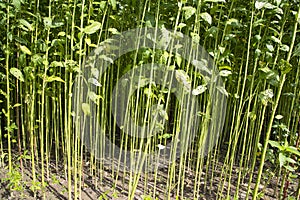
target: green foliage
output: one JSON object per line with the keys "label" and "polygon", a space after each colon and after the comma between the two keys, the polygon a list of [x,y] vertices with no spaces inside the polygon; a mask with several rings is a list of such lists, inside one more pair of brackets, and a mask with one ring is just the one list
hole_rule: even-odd
{"label": "green foliage", "polygon": [[[9,190],[22,190],[29,184],[23,181],[20,172],[14,169],[12,163],[16,160],[29,162],[32,175],[32,184],[28,185],[35,195],[47,186],[47,180],[59,183],[49,168],[51,162],[63,165],[66,170],[62,172],[68,180],[66,192],[70,200],[79,198],[82,182],[83,159],[91,163],[91,172],[109,173],[114,185],[121,185],[128,194],[127,199],[133,199],[139,182],[145,194],[152,194],[153,190],[167,197],[174,195],[179,199],[200,197],[209,188],[213,188],[215,177],[218,181],[217,199],[241,199],[242,184],[248,184],[247,197],[264,198],[265,193],[257,191],[252,193],[256,189],[249,187],[255,183],[258,190],[264,167],[274,160],[274,176],[284,185],[289,176],[295,175],[299,160],[300,72],[299,5],[298,1],[276,0],[236,1],[216,0],[188,1],[167,0],[153,1],[121,0],[95,1],[44,1],[13,0],[0,2],[0,125],[0,164],[7,164],[9,168]],[[198,113],[200,128],[196,132],[196,137],[186,153],[182,153],[177,160],[171,156],[171,162],[166,165],[168,173],[160,177],[158,168],[153,174],[144,175],[128,173],[129,177],[120,179],[121,174],[127,175],[127,171],[122,171],[120,163],[107,170],[93,152],[87,153],[80,133],[76,131],[79,123],[74,110],[74,91],[80,87],[74,81],[83,75],[83,66],[89,68],[91,76],[83,83],[97,89],[81,94],[84,103],[77,105],[82,113],[86,124],[99,120],[99,126],[89,128],[104,133],[97,138],[90,138],[92,142],[100,141],[110,132],[109,139],[117,144],[120,149],[129,149],[139,152],[167,151],[167,146],[172,140],[179,144],[184,140],[177,135],[186,123],[194,119],[182,119],[182,114],[187,108],[180,106],[180,100],[174,97],[175,90],[154,83],[142,76],[132,88],[139,88],[129,100],[129,108],[120,112],[128,111],[128,118],[140,126],[153,123],[157,135],[151,135],[150,139],[128,136],[124,127],[117,127],[114,118],[111,114],[111,102],[113,90],[122,76],[147,63],[156,63],[165,65],[167,70],[174,70],[174,77],[182,86],[186,93],[191,91],[192,97],[196,98],[201,109]],[[177,31],[176,38],[182,34],[190,36],[193,43],[188,51],[199,45],[203,46],[212,57],[214,66],[220,71],[214,75],[206,58],[198,60],[191,55],[191,60],[186,60],[178,53],[181,47],[174,44],[172,52],[150,48],[142,48],[138,52],[132,51],[116,59],[119,55],[111,54],[111,50],[120,48],[112,45],[111,36],[119,36],[122,32],[139,27],[153,27],[165,31],[169,29]],[[226,114],[225,124],[216,141],[217,146],[206,157],[200,152],[202,142],[206,140],[205,130],[216,130],[206,124],[216,119],[211,118],[211,108],[218,102],[209,102],[211,89],[209,83],[217,80],[211,80],[201,72],[223,78],[224,86],[216,88],[219,94],[224,94],[228,100],[227,107],[217,111]],[[99,61],[108,63],[108,70],[104,73],[92,63],[84,65],[88,55],[101,44],[105,44],[107,49],[98,49]],[[169,38],[161,37],[155,45],[162,46],[170,43]],[[262,163],[257,178],[253,179],[258,159]],[[299,189],[285,197],[292,199],[300,193]],[[154,194],[141,196],[147,199],[161,198]],[[110,199],[108,193],[104,192],[98,199]],[[160,178],[164,181],[165,185],[159,185]],[[123,80],[125,85],[132,80]],[[191,172],[193,178],[185,176]],[[184,190],[190,184],[192,189]],[[284,169],[289,175],[280,172]],[[236,186],[233,193],[232,183]],[[37,179],[40,172],[41,180]],[[99,147],[104,149],[105,144]]]}

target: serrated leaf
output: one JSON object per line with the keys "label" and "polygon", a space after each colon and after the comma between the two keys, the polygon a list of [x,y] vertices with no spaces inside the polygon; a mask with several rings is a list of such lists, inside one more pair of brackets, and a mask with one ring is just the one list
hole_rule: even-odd
{"label": "serrated leaf", "polygon": [[92,34],[99,30],[101,27],[101,23],[99,22],[94,22],[90,25],[85,27],[83,31],[84,33],[88,34]]}
{"label": "serrated leaf", "polygon": [[46,77],[46,82],[51,82],[55,81],[64,82],[62,83],[66,82],[59,77],[55,76],[49,76],[51,77]]}
{"label": "serrated leaf", "polygon": [[91,113],[90,109],[90,105],[87,103],[82,103],[82,108],[84,115],[89,116]]}
{"label": "serrated leaf", "polygon": [[201,12],[200,17],[206,21],[207,23],[211,25],[212,23],[212,18],[210,14],[206,12],[203,13],[202,14]]}
{"label": "serrated leaf", "polygon": [[11,74],[20,81],[23,82],[24,82],[24,77],[22,73],[19,69],[15,68],[11,68],[10,71]]}
{"label": "serrated leaf", "polygon": [[24,45],[20,45],[20,50],[24,53],[30,55],[32,55],[31,51],[25,46]]}

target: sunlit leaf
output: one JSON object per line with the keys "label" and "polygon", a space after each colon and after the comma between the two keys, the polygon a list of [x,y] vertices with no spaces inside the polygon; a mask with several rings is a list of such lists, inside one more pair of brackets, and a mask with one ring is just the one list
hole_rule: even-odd
{"label": "sunlit leaf", "polygon": [[107,30],[113,34],[120,34],[120,32],[115,28],[110,28]]}
{"label": "sunlit leaf", "polygon": [[97,79],[99,78],[99,70],[96,68],[92,68],[91,71],[92,75]]}
{"label": "sunlit leaf", "polygon": [[187,90],[190,90],[191,88],[191,82],[190,78],[187,73],[183,70],[176,70],[175,73],[175,77],[178,81],[178,82],[183,84]]}
{"label": "sunlit leaf", "polygon": [[281,44],[281,41],[277,38],[275,36],[271,36],[271,39],[275,42],[279,44]]}
{"label": "sunlit leaf", "polygon": [[241,25],[239,22],[239,20],[234,18],[229,19],[226,23],[226,24],[231,26],[240,27]]}
{"label": "sunlit leaf", "polygon": [[278,86],[279,84],[279,75],[277,71],[269,68],[267,67],[262,67],[264,68],[259,68],[260,73],[260,77],[264,79],[268,80],[268,83],[274,86]]}
{"label": "sunlit leaf", "polygon": [[282,151],[283,149],[284,151],[284,147],[281,145],[276,141],[269,140],[269,144],[273,147],[275,147]]}
{"label": "sunlit leaf", "polygon": [[84,33],[88,34],[92,34],[99,30],[101,27],[101,23],[99,22],[95,22],[97,21],[94,22],[90,25],[85,27],[83,30]]}
{"label": "sunlit leaf", "polygon": [[34,30],[33,29],[32,25],[27,21],[24,19],[20,19],[19,21],[21,25],[22,25],[27,28],[27,32],[29,30],[30,31]]}
{"label": "sunlit leaf", "polygon": [[228,97],[229,94],[225,88],[226,87],[218,86],[216,87],[217,89],[218,90],[227,97]]}
{"label": "sunlit leaf", "polygon": [[84,115],[89,116],[91,113],[90,105],[87,103],[82,103],[82,108]]}
{"label": "sunlit leaf", "polygon": [[51,76],[46,78],[46,82],[51,82],[55,81],[62,82],[66,82],[59,77],[55,76]]}
{"label": "sunlit leaf", "polygon": [[95,92],[91,91],[88,92],[88,97],[96,104],[98,104],[98,100],[103,97],[101,97],[101,96],[96,94]]}
{"label": "sunlit leaf", "polygon": [[109,0],[109,2],[111,5],[113,10],[114,10],[118,9],[116,7],[116,0]]}
{"label": "sunlit leaf", "polygon": [[11,74],[20,81],[23,82],[24,82],[24,77],[22,73],[19,69],[15,68],[11,68],[10,71]]}
{"label": "sunlit leaf", "polygon": [[88,82],[96,86],[100,86],[99,87],[102,85],[98,82],[98,80],[94,78],[90,78],[89,77]]}
{"label": "sunlit leaf", "polygon": [[200,70],[205,72],[209,74],[212,74],[211,69],[208,68],[208,64],[207,60],[203,59],[199,60],[201,61],[197,60],[193,60],[192,63],[197,69],[201,69]]}
{"label": "sunlit leaf", "polygon": [[266,44],[267,49],[271,52],[275,51],[274,50],[274,48],[272,44]]}
{"label": "sunlit leaf", "polygon": [[286,161],[286,157],[283,153],[279,153],[279,160],[280,168],[284,165]]}
{"label": "sunlit leaf", "polygon": [[285,149],[288,153],[289,152],[298,156],[300,156],[300,152],[298,151],[296,147],[290,146],[289,146]]}
{"label": "sunlit leaf", "polygon": [[263,91],[258,95],[260,96],[258,96],[262,103],[262,104],[266,106],[268,103],[269,102],[270,102],[273,97],[274,96],[273,91],[272,89],[268,89],[264,91]]}
{"label": "sunlit leaf", "polygon": [[276,115],[275,118],[279,120],[283,118],[283,116],[281,115]]}
{"label": "sunlit leaf", "polygon": [[288,62],[285,60],[281,59],[279,63],[279,68],[282,74],[286,74],[290,72],[292,69],[292,65]]}
{"label": "sunlit leaf", "polygon": [[105,55],[100,55],[99,58],[100,58],[111,63],[112,65],[114,61],[113,60],[113,59]]}
{"label": "sunlit leaf", "polygon": [[26,46],[20,45],[20,48],[23,53],[30,55],[33,54],[31,52]]}
{"label": "sunlit leaf", "polygon": [[212,23],[212,18],[210,14],[206,12],[203,13],[202,14],[201,12],[200,17],[206,21],[207,23],[211,25]]}
{"label": "sunlit leaf", "polygon": [[220,76],[225,77],[227,77],[232,74],[232,72],[228,70],[222,70],[219,72]]}
{"label": "sunlit leaf", "polygon": [[199,86],[195,89],[192,90],[192,95],[196,95],[194,96],[204,93],[207,89],[207,87],[205,85],[201,85]]}
{"label": "sunlit leaf", "polygon": [[205,0],[205,2],[209,2],[218,3],[226,3],[226,1],[224,0]]}
{"label": "sunlit leaf", "polygon": [[196,10],[194,7],[190,6],[186,6],[181,9],[184,11],[184,16],[186,20],[193,16],[195,14]]}

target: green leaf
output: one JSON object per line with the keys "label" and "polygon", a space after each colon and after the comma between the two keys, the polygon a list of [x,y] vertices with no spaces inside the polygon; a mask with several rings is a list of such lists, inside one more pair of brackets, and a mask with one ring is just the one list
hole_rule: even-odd
{"label": "green leaf", "polygon": [[270,140],[269,143],[272,147],[275,147],[282,151],[283,149],[284,151],[284,147],[281,145],[276,141],[274,141]]}
{"label": "green leaf", "polygon": [[218,89],[216,90],[218,90],[227,97],[228,97],[229,94],[225,88],[226,87],[220,86],[215,87]]}
{"label": "green leaf", "polygon": [[88,92],[88,97],[96,104],[98,105],[98,100],[103,97],[101,97],[101,96],[96,94],[95,92],[91,91]]}
{"label": "green leaf", "polygon": [[120,32],[115,28],[110,28],[107,30],[113,34],[120,34]]}
{"label": "green leaf", "polygon": [[99,30],[101,27],[101,23],[99,22],[94,22],[90,25],[85,27],[83,31],[84,33],[88,34],[92,34]]}
{"label": "green leaf", "polygon": [[281,115],[276,115],[275,118],[279,120],[283,118],[283,116]]}
{"label": "green leaf", "polygon": [[98,82],[98,80],[94,78],[90,78],[89,77],[88,82],[96,86],[100,86],[99,87],[102,85]]}
{"label": "green leaf", "polygon": [[220,76],[225,77],[227,77],[233,73],[229,70],[222,70],[219,72]]}
{"label": "green leaf", "polygon": [[280,44],[281,44],[281,41],[277,38],[275,36],[271,36],[271,40],[272,40],[277,43]]}
{"label": "green leaf", "polygon": [[279,160],[280,168],[285,164],[286,160],[287,157],[282,153],[279,153]]}
{"label": "green leaf", "polygon": [[183,70],[176,70],[175,73],[175,77],[179,83],[183,84],[185,87],[185,89],[189,91],[191,87],[191,82],[190,78],[187,73]]}
{"label": "green leaf", "polygon": [[43,19],[44,25],[48,30],[52,25],[52,19],[49,17],[45,17]]}
{"label": "green leaf", "polygon": [[298,151],[296,147],[290,146],[289,146],[285,149],[288,153],[289,152],[298,156],[300,156],[300,152]]}
{"label": "green leaf", "polygon": [[211,25],[212,23],[212,18],[210,14],[206,12],[203,13],[202,14],[201,12],[200,17],[206,21],[207,23]]}
{"label": "green leaf", "polygon": [[219,3],[226,3],[226,1],[224,0],[205,0],[205,2]]}
{"label": "green leaf", "polygon": [[11,68],[10,71],[11,74],[20,81],[23,82],[24,82],[24,77],[22,73],[19,69],[15,68]]}
{"label": "green leaf", "polygon": [[91,71],[92,75],[97,79],[99,78],[99,70],[96,68],[92,68]]}
{"label": "green leaf", "polygon": [[46,82],[51,82],[55,81],[64,82],[62,83],[66,82],[59,77],[55,76],[51,76],[46,78]]}
{"label": "green leaf", "polygon": [[278,86],[279,84],[279,75],[277,71],[275,70],[271,70],[271,69],[267,67],[262,67],[264,68],[259,68],[261,78],[264,79],[268,80],[268,83],[274,86]]}
{"label": "green leaf", "polygon": [[273,45],[269,44],[266,44],[267,49],[271,52],[275,51],[274,50],[274,49]]}
{"label": "green leaf", "polygon": [[289,165],[284,165],[284,166],[288,171],[293,172],[296,170]]}
{"label": "green leaf", "polygon": [[24,53],[30,55],[32,55],[31,51],[25,46],[21,45],[20,46],[20,50]]}
{"label": "green leaf", "polygon": [[292,69],[292,65],[288,62],[285,60],[281,59],[279,63],[279,68],[282,74],[286,74],[290,72]]}
{"label": "green leaf", "polygon": [[203,59],[199,60],[201,61],[197,60],[193,60],[192,63],[196,68],[202,71],[206,72],[211,75],[212,73],[211,69],[208,68],[208,64],[207,60]]}
{"label": "green leaf", "polygon": [[293,55],[294,56],[300,56],[300,43],[298,43],[297,46],[298,47],[294,50]]}
{"label": "green leaf", "polygon": [[112,9],[115,10],[117,9],[116,4],[116,0],[109,0],[109,3],[112,5]]}
{"label": "green leaf", "polygon": [[33,28],[29,22],[24,19],[20,19],[19,21],[22,26],[20,27],[23,29],[27,31],[29,30],[30,32],[31,30],[32,32]]}
{"label": "green leaf", "polygon": [[84,113],[84,115],[89,116],[91,113],[90,109],[90,105],[87,103],[82,103],[82,109]]}
{"label": "green leaf", "polygon": [[18,103],[13,106],[14,107],[18,107],[22,105],[23,104]]}
{"label": "green leaf", "polygon": [[236,27],[240,27],[241,25],[239,22],[239,20],[234,18],[229,19],[226,23],[228,25]]}
{"label": "green leaf", "polygon": [[111,63],[112,65],[114,61],[113,60],[113,59],[105,55],[100,55],[99,58],[100,58]]}
{"label": "green leaf", "polygon": [[192,90],[192,95],[196,95],[194,96],[204,93],[207,89],[207,87],[205,85],[201,85],[199,86],[195,89]]}
{"label": "green leaf", "polygon": [[21,1],[19,0],[13,0],[12,2],[16,9],[19,10],[21,9]]}
{"label": "green leaf", "polygon": [[186,20],[187,20],[195,14],[196,10],[194,7],[190,6],[186,6],[181,9],[184,11],[184,16]]}

